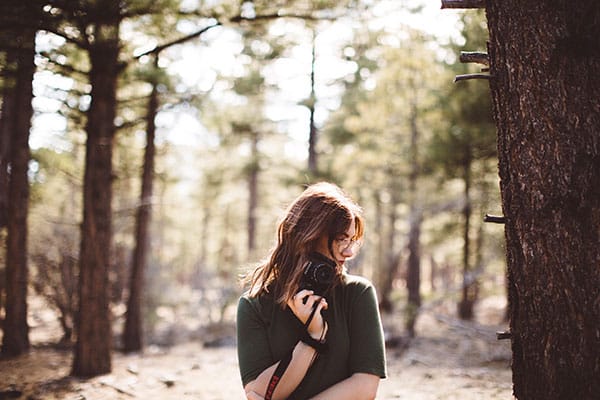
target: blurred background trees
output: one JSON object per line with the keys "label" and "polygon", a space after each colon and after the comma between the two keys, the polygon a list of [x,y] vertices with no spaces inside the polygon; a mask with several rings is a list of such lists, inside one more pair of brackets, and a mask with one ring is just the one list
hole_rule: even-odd
{"label": "blurred background trees", "polygon": [[[434,32],[413,24],[425,10],[422,2],[368,1],[209,2],[133,0],[107,4],[99,11],[86,2],[34,1],[40,12],[14,10],[3,15],[1,36],[36,27],[35,48],[27,57],[36,66],[32,89],[18,89],[34,95],[28,168],[18,174],[29,181],[30,201],[0,201],[3,240],[7,243],[0,270],[7,278],[0,297],[4,322],[3,353],[16,354],[26,351],[28,344],[12,344],[7,337],[27,341],[26,306],[27,284],[15,295],[11,282],[27,283],[56,310],[66,343],[75,342],[73,374],[92,375],[110,370],[110,348],[138,351],[147,343],[166,345],[185,339],[220,340],[232,326],[235,301],[242,292],[237,278],[265,256],[275,240],[275,226],[286,204],[306,185],[325,178],[339,184],[363,205],[367,219],[366,241],[358,257],[349,263],[350,272],[363,274],[376,283],[383,312],[402,316],[407,336],[418,335],[418,313],[434,308],[468,319],[475,318],[477,301],[488,295],[504,296],[504,258],[501,229],[482,225],[482,215],[500,211],[495,145],[487,84],[479,82],[452,83],[453,76],[467,69],[455,60],[460,49],[481,50],[487,38],[483,13],[470,13],[458,18],[451,32]],[[8,182],[17,179],[16,142],[10,135],[13,51],[28,49],[25,41],[1,47],[2,85],[0,200],[7,199]],[[15,232],[29,226],[28,247],[10,250],[11,229],[6,220],[28,216]],[[7,330],[14,322],[22,325],[19,331]],[[23,309],[11,311],[16,299]]]}

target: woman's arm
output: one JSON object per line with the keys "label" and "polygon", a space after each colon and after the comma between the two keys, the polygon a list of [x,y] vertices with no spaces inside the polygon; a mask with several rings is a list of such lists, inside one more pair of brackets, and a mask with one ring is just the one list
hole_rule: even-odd
{"label": "woman's arm", "polygon": [[[287,368],[278,383],[272,397],[272,400],[285,399],[293,392],[303,379],[315,355],[316,351],[311,347],[299,341],[292,353],[292,358]],[[266,394],[272,376],[279,363],[279,362],[264,370],[255,380],[248,383],[244,388],[248,399],[256,399],[258,394],[262,399]]]}
{"label": "woman's arm", "polygon": [[310,399],[313,400],[330,400],[334,399],[355,400],[370,400],[375,399],[380,379],[378,376],[365,373],[356,373],[348,378],[332,386]]}
{"label": "woman's arm", "polygon": [[378,310],[377,297],[374,288],[370,282],[354,277],[353,290],[360,290],[352,309],[352,322],[349,327],[350,340],[349,359],[349,365],[352,376],[326,389],[311,399],[315,400],[335,400],[339,399],[350,400],[368,400],[375,399],[380,379],[385,376],[385,347],[381,322]]}
{"label": "woman's arm", "polygon": [[[293,392],[303,379],[316,356],[316,350],[303,342],[299,341],[292,351],[292,357],[287,367],[278,381],[275,389],[272,394],[272,400],[285,399]],[[287,303],[288,306],[294,314],[302,323],[306,323],[310,315],[314,313],[314,317],[307,328],[307,332],[314,340],[320,340],[326,337],[327,329],[327,325],[323,319],[320,311],[328,307],[326,300],[320,296],[313,295],[313,292],[309,290],[302,290]],[[248,399],[255,399],[256,395],[264,397],[269,389],[269,385],[272,377],[280,362],[277,362],[260,373],[257,378],[247,383],[244,387]]]}

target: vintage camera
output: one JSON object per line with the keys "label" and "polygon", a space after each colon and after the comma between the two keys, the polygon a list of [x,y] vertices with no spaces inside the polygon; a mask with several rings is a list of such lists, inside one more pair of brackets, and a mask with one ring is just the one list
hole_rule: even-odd
{"label": "vintage camera", "polygon": [[302,290],[306,289],[311,290],[317,295],[324,296],[334,281],[336,273],[336,265],[334,261],[318,253],[312,253],[302,275],[299,289]]}

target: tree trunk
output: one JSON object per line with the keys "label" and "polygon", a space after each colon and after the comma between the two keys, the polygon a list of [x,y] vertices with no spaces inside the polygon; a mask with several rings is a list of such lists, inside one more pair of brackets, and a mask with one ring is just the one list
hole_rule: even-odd
{"label": "tree trunk", "polygon": [[390,311],[391,309],[389,294],[384,294],[384,289],[387,285],[388,277],[385,266],[385,255],[386,245],[383,239],[384,226],[383,222],[384,212],[383,202],[381,198],[381,192],[377,189],[373,194],[373,200],[375,207],[373,226],[373,232],[377,235],[375,239],[376,246],[375,253],[375,268],[374,268],[379,296],[378,300],[380,310],[385,311]]}
{"label": "tree trunk", "polygon": [[[2,93],[3,98],[0,113],[0,241],[6,245],[6,240],[4,228],[7,226],[8,220],[9,167],[11,150],[10,145],[11,138],[13,130],[12,125],[13,121],[8,116],[13,114],[12,108],[13,106],[11,86],[7,77],[4,82]],[[6,274],[5,265],[0,267],[0,314],[4,308],[3,300],[5,299],[6,281]],[[14,53],[7,52],[3,72],[8,75],[7,68],[15,63],[14,58]],[[0,329],[2,321],[0,318]]]}
{"label": "tree trunk", "polygon": [[[30,159],[29,136],[33,111],[32,104],[32,84],[35,68],[34,61],[36,28],[29,28],[15,34],[14,41],[18,46],[10,60],[14,60],[14,70],[9,71],[9,77],[3,101],[2,126],[3,133],[11,136],[8,141],[10,145],[9,160],[4,166],[9,167],[8,178],[8,194],[6,250],[6,293],[5,316],[3,327],[2,354],[10,356],[20,355],[29,349],[29,328],[27,322],[27,299],[28,277],[27,252],[27,217],[29,205],[28,163]],[[25,11],[31,13],[31,6],[25,6]]]}
{"label": "tree trunk", "polygon": [[309,110],[310,114],[309,123],[309,137],[308,160],[308,171],[313,177],[317,175],[318,171],[318,167],[317,152],[316,148],[318,139],[318,131],[315,124],[315,111],[316,105],[315,82],[315,65],[316,61],[315,40],[315,33],[313,29],[312,47],[311,70],[310,79],[311,77],[311,88],[309,102]]}
{"label": "tree trunk", "polygon": [[[3,95],[2,108],[0,116],[0,229],[6,227],[8,222],[8,204],[9,182],[9,171],[11,140],[12,132],[14,131],[11,127],[11,122],[8,117],[13,114],[12,106],[13,106],[11,99],[14,91],[10,84],[10,79],[5,79],[5,83],[3,89]],[[7,51],[5,63],[6,65],[3,69],[3,73],[8,74],[6,68],[16,62],[10,57],[15,55]]]}
{"label": "tree trunk", "polygon": [[85,172],[84,176],[83,217],[81,236],[79,289],[79,308],[77,322],[77,341],[75,346],[72,374],[78,376],[94,376],[110,372],[111,368],[111,346],[112,340],[109,310],[108,281],[111,244],[112,160],[113,141],[115,129],[114,122],[116,110],[116,87],[119,70],[118,60],[119,46],[119,30],[118,3],[107,0],[97,5],[103,10],[96,15],[103,18],[96,22],[94,36],[89,51],[91,66],[90,77],[92,101],[88,112]]}
{"label": "tree trunk", "polygon": [[[3,100],[1,104],[0,123],[0,229],[6,227],[8,222],[9,169],[11,150],[11,138],[14,130],[12,127],[13,122],[9,116],[13,115],[14,104],[13,100],[16,83],[16,77],[15,72],[17,69],[16,53],[15,49],[3,45],[10,43],[15,35],[15,30],[4,26],[0,26],[0,39],[3,62],[0,66],[0,73],[3,78],[1,87]],[[17,13],[13,3],[6,1],[0,4],[0,12],[8,21],[12,18],[17,18]]]}
{"label": "tree trunk", "polygon": [[431,293],[435,293],[437,289],[437,285],[436,282],[438,274],[438,266],[436,261],[433,255],[431,254],[429,259],[430,263],[430,289]]}
{"label": "tree trunk", "polygon": [[466,158],[463,166],[464,172],[464,192],[465,204],[463,210],[464,223],[463,232],[463,271],[462,298],[458,305],[458,317],[465,320],[471,320],[474,315],[474,306],[477,296],[477,288],[470,262],[470,235],[471,215],[472,211],[471,206],[471,158],[470,149],[465,150]]}
{"label": "tree trunk", "polygon": [[58,306],[60,313],[60,320],[63,331],[63,336],[60,342],[71,344],[73,339],[74,317],[76,310],[76,303],[77,283],[76,278],[77,264],[77,260],[69,254],[62,253],[59,267],[62,287],[62,296],[59,288],[56,294]]}
{"label": "tree trunk", "polygon": [[[153,83],[153,87],[149,98],[146,122],[146,145],[144,157],[140,203],[137,208],[136,223],[136,244],[134,252],[129,285],[129,292],[123,337],[123,352],[130,352],[140,351],[143,347],[143,333],[142,302],[145,271],[147,267],[147,260],[149,236],[149,230],[151,219],[155,155],[155,139],[156,127],[155,120],[158,110],[158,96],[157,83]],[[155,56],[156,61],[159,56]]]}
{"label": "tree trunk", "polygon": [[408,298],[407,309],[405,315],[405,327],[409,337],[415,337],[415,326],[421,304],[421,295],[420,291],[421,273],[420,238],[422,218],[422,212],[419,200],[417,182],[420,171],[418,152],[419,131],[417,127],[417,114],[416,101],[414,101],[411,107],[410,122],[411,130],[410,149],[411,171],[409,178],[409,190],[410,206],[408,248],[409,253],[407,267],[407,284]]}
{"label": "tree trunk", "polygon": [[247,259],[250,260],[253,256],[256,246],[257,209],[258,205],[258,192],[259,162],[259,152],[258,148],[259,138],[259,134],[254,131],[250,131],[251,141],[251,164],[249,169],[248,182],[248,203],[247,244]]}
{"label": "tree trunk", "polygon": [[249,192],[248,215],[248,235],[247,250],[248,260],[252,259],[256,248],[256,239],[257,217],[256,217],[258,201],[258,171],[254,167],[249,176],[248,186]]}
{"label": "tree trunk", "polygon": [[409,252],[407,266],[407,283],[408,299],[407,308],[405,316],[405,327],[409,337],[415,337],[415,326],[421,304],[421,296],[420,289],[421,277],[420,237],[422,214],[418,206],[413,205],[410,214],[410,224],[408,242],[408,250]]}
{"label": "tree trunk", "polygon": [[384,269],[386,273],[384,284],[381,289],[381,300],[379,305],[382,311],[391,312],[393,308],[393,304],[391,300],[391,296],[393,289],[393,284],[398,273],[400,265],[400,252],[396,252],[396,234],[395,227],[397,219],[396,205],[398,204],[397,196],[395,193],[395,187],[390,188],[391,193],[391,200],[388,204],[390,208],[387,216],[388,218],[388,224],[387,236],[382,238],[385,245]]}
{"label": "tree trunk", "polygon": [[499,169],[506,235],[514,394],[518,399],[537,400],[569,399],[588,400],[597,399],[600,392],[600,260],[600,66],[600,7],[597,0],[552,0],[528,1],[488,1],[487,15],[490,34],[489,49],[493,110],[498,129]]}

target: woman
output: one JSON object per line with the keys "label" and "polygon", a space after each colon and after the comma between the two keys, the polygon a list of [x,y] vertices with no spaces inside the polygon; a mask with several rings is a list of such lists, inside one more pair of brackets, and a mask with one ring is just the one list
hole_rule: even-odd
{"label": "woman", "polygon": [[319,183],[308,187],[290,206],[278,228],[278,241],[268,260],[248,276],[249,289],[239,300],[237,318],[238,354],[241,377],[248,400],[285,399],[289,400],[322,399],[362,400],[375,398],[380,378],[386,375],[384,340],[374,287],[366,279],[346,274],[344,262],[355,255],[363,238],[364,228],[361,208],[338,187],[329,183]]}

